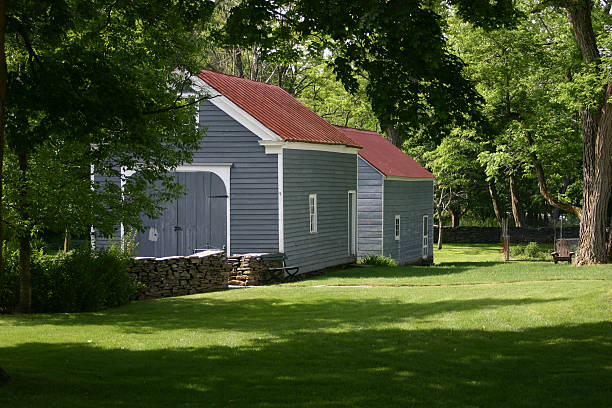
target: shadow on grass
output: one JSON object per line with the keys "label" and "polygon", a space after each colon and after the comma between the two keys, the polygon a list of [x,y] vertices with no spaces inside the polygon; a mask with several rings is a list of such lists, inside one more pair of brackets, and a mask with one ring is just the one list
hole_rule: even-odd
{"label": "shadow on grass", "polygon": [[476,262],[468,262],[456,261],[458,262],[447,263],[431,266],[412,266],[390,267],[377,267],[379,266],[354,268],[330,272],[319,277],[315,277],[314,280],[323,280],[331,278],[369,279],[376,278],[402,279],[416,277],[440,276],[464,273],[475,268],[489,268],[504,264],[504,262],[494,262],[490,261]]}
{"label": "shadow on grass", "polygon": [[415,319],[422,319],[439,314],[554,302],[568,300],[564,298],[545,299],[529,298],[510,299],[480,298],[466,300],[448,300],[425,303],[411,303],[376,298],[355,300],[343,299],[316,298],[310,302],[298,301],[287,298],[273,298],[267,297],[230,300],[210,298],[203,296],[190,296],[138,302],[99,314],[72,314],[18,315],[7,318],[11,325],[47,325],[70,326],[107,325],[119,328],[126,333],[137,333],[152,334],[159,331],[190,329],[215,330],[228,330],[247,333],[264,331],[275,336],[297,330],[318,330],[334,328],[346,323],[360,322],[365,325],[400,323]]}
{"label": "shadow on grass", "polygon": [[0,390],[0,407],[175,407],[179,406],[202,407],[418,407],[605,407],[612,401],[612,323],[601,323],[531,329],[518,332],[490,332],[474,330],[355,330],[343,332],[303,331],[282,336],[276,341],[262,340],[248,346],[234,347],[220,346],[139,351],[100,348],[92,344],[52,344],[30,343],[0,349],[3,366],[12,374],[13,381]]}

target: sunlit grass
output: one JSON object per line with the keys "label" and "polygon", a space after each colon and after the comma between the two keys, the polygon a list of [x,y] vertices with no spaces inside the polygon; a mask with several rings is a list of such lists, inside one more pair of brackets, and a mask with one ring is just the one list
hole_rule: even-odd
{"label": "sunlit grass", "polygon": [[444,246],[442,250],[434,250],[434,266],[376,267],[363,267],[334,271],[319,277],[291,284],[296,286],[337,285],[359,285],[363,284],[389,286],[480,284],[493,283],[541,281],[572,280],[612,279],[612,265],[599,265],[579,268],[565,263],[513,261],[503,263],[501,245],[481,244],[455,244]]}
{"label": "sunlit grass", "polygon": [[99,313],[16,316],[0,316],[0,365],[13,376],[12,382],[0,389],[0,407],[186,407],[403,407],[407,406],[490,407],[608,407],[612,398],[612,272],[611,266],[583,268],[547,263],[501,263],[500,249],[494,246],[448,246],[435,254],[436,267],[358,268],[340,271],[298,283],[139,302]]}

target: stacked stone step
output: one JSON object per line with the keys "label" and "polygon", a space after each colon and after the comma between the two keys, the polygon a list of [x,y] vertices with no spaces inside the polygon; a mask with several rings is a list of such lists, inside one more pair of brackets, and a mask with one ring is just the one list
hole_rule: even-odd
{"label": "stacked stone step", "polygon": [[230,275],[229,285],[238,286],[249,286],[265,284],[271,282],[274,278],[275,274],[271,274],[268,268],[278,267],[282,266],[282,262],[268,262],[263,260],[261,256],[262,254],[244,254],[237,256],[233,256],[227,259],[232,269]]}
{"label": "stacked stone step", "polygon": [[169,297],[227,289],[229,276],[231,268],[223,251],[206,251],[187,257],[145,258],[135,258],[130,271],[133,279],[137,284],[138,291],[136,297],[138,299]]}

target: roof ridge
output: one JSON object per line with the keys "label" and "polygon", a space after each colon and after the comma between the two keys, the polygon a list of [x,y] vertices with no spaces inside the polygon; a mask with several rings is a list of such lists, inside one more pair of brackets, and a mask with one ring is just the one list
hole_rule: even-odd
{"label": "roof ridge", "polygon": [[218,92],[262,124],[285,140],[322,144],[344,145],[350,147],[362,148],[361,146],[341,130],[328,122],[319,115],[280,86],[260,82],[203,69],[197,76]]}
{"label": "roof ridge", "polygon": [[209,72],[213,74],[226,76],[227,77],[233,78],[246,81],[260,85],[263,85],[275,88],[277,88],[286,92],[283,88],[277,85],[272,84],[258,81],[233,75],[205,69],[201,69],[199,73],[205,72]]}
{"label": "roof ridge", "polygon": [[354,130],[358,131],[363,132],[375,133],[382,136],[382,134],[377,131],[373,130],[358,128],[351,127],[338,125],[332,124],[335,127],[345,129]]}

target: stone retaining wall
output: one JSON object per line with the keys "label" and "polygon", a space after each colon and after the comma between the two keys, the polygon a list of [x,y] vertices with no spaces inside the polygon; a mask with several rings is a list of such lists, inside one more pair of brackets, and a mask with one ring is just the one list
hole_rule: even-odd
{"label": "stone retaining wall", "polygon": [[[479,227],[463,226],[454,228],[450,227],[443,227],[443,232],[442,243],[501,243],[501,229],[497,227]],[[550,227],[536,228],[519,228],[509,227],[510,243],[527,243],[531,242],[546,243],[552,243],[555,237],[555,233],[554,229]],[[579,234],[579,227],[563,227],[563,237],[568,238],[577,238]],[[434,226],[434,243],[438,241],[438,227]],[[559,227],[555,230],[559,239]]]}
{"label": "stone retaining wall", "polygon": [[276,275],[271,275],[268,271],[268,267],[282,267],[282,262],[275,262],[263,261],[261,257],[262,254],[244,254],[229,257],[228,262],[231,266],[231,270],[229,280],[230,285],[244,286],[259,285],[272,282],[276,279]]}
{"label": "stone retaining wall", "polygon": [[135,299],[159,298],[185,295],[227,289],[231,268],[224,251],[205,251],[186,257],[146,258],[135,258],[130,272],[134,280],[140,283],[140,287]]}

